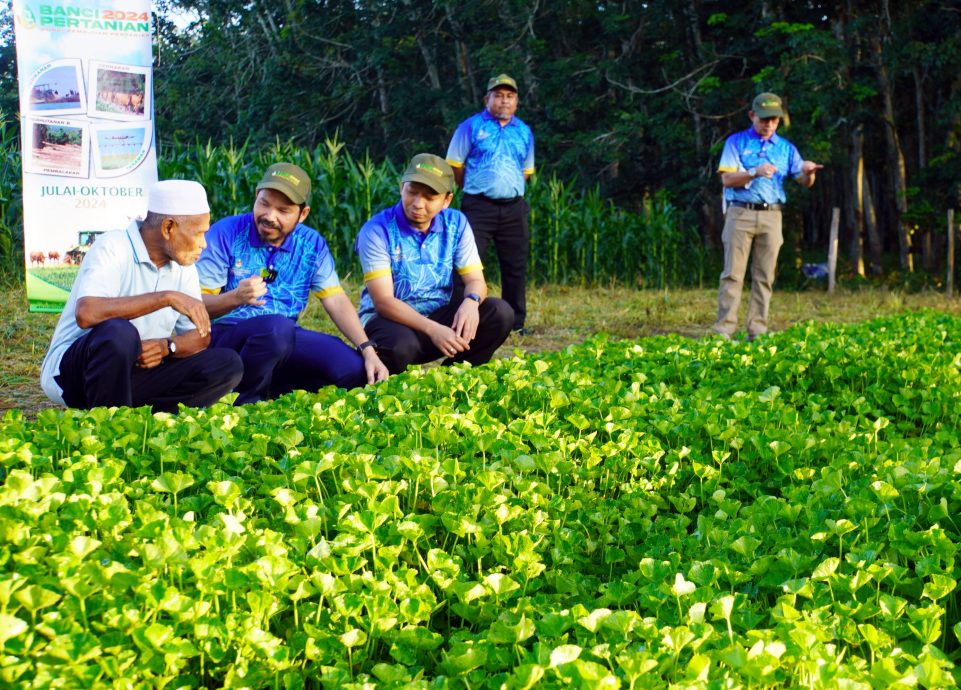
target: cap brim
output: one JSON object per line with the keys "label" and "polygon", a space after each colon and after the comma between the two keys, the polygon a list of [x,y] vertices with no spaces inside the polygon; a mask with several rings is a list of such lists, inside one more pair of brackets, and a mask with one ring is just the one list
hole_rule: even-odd
{"label": "cap brim", "polygon": [[270,189],[283,193],[293,204],[305,204],[307,200],[302,193],[297,191],[293,186],[285,183],[277,178],[260,183],[256,188],[257,193],[263,189]]}
{"label": "cap brim", "polygon": [[759,109],[754,111],[755,115],[763,119],[773,117],[783,117],[783,110],[779,109]]}
{"label": "cap brim", "polygon": [[435,177],[423,174],[414,173],[406,175],[402,177],[402,182],[416,182],[424,185],[432,189],[437,193],[446,194],[451,192],[451,188],[446,185]]}

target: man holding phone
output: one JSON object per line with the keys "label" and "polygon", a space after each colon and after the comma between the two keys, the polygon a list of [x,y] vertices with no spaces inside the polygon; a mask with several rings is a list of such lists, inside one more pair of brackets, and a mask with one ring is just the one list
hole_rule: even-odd
{"label": "man holding phone", "polygon": [[[278,163],[269,167],[257,187],[252,212],[219,220],[209,230],[206,248],[197,263],[204,303],[212,321],[211,343],[238,351],[244,363],[244,376],[237,388],[239,404],[270,399],[296,389],[315,390],[327,385],[349,388],[384,380],[388,374],[340,283],[327,243],[317,231],[303,224],[309,212],[310,180],[306,172],[294,164]],[[312,292],[318,297],[334,324],[356,348],[351,348],[335,336],[302,328],[296,323]]]}

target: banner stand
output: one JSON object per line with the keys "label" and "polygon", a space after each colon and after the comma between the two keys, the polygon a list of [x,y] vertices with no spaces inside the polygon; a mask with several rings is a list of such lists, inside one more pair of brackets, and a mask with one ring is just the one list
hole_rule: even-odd
{"label": "banner stand", "polygon": [[13,0],[21,117],[24,235],[27,293],[30,311],[61,312],[83,257],[100,232],[123,228],[146,213],[146,189],[158,179],[153,122],[153,84],[150,0],[128,0],[121,5],[95,0]]}

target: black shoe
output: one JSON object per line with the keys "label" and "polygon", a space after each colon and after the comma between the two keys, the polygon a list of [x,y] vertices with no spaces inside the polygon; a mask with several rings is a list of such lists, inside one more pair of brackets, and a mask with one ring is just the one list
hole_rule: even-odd
{"label": "black shoe", "polygon": [[512,332],[520,336],[525,336],[530,334],[530,332],[524,325],[519,327],[512,328]]}

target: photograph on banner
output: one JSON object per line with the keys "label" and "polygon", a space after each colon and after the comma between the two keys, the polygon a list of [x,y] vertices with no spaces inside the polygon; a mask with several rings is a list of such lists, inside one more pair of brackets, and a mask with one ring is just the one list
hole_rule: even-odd
{"label": "photograph on banner", "polygon": [[88,123],[82,120],[53,118],[22,117],[23,150],[22,163],[25,172],[59,176],[88,178],[89,174],[89,132]]}
{"label": "photograph on banner", "polygon": [[151,69],[132,65],[108,64],[92,61],[90,67],[90,99],[88,110],[90,117],[119,120],[146,120],[151,110]]}
{"label": "photograph on banner", "polygon": [[68,296],[80,263],[98,236],[106,231],[123,228],[146,213],[146,189],[157,180],[156,141],[153,130],[152,67],[153,62],[149,0],[126,0],[122,11],[107,0],[12,0],[22,118],[21,135],[23,171],[24,246],[28,303],[31,311],[60,311]]}
{"label": "photograph on banner", "polygon": [[94,176],[103,178],[116,177],[136,169],[148,155],[152,142],[152,123],[148,122],[143,124],[138,123],[126,124],[91,124],[91,139],[93,154]]}
{"label": "photograph on banner", "polygon": [[62,59],[47,63],[36,72],[29,87],[29,97],[26,110],[31,114],[56,115],[83,114],[86,110],[86,100],[81,59]]}

